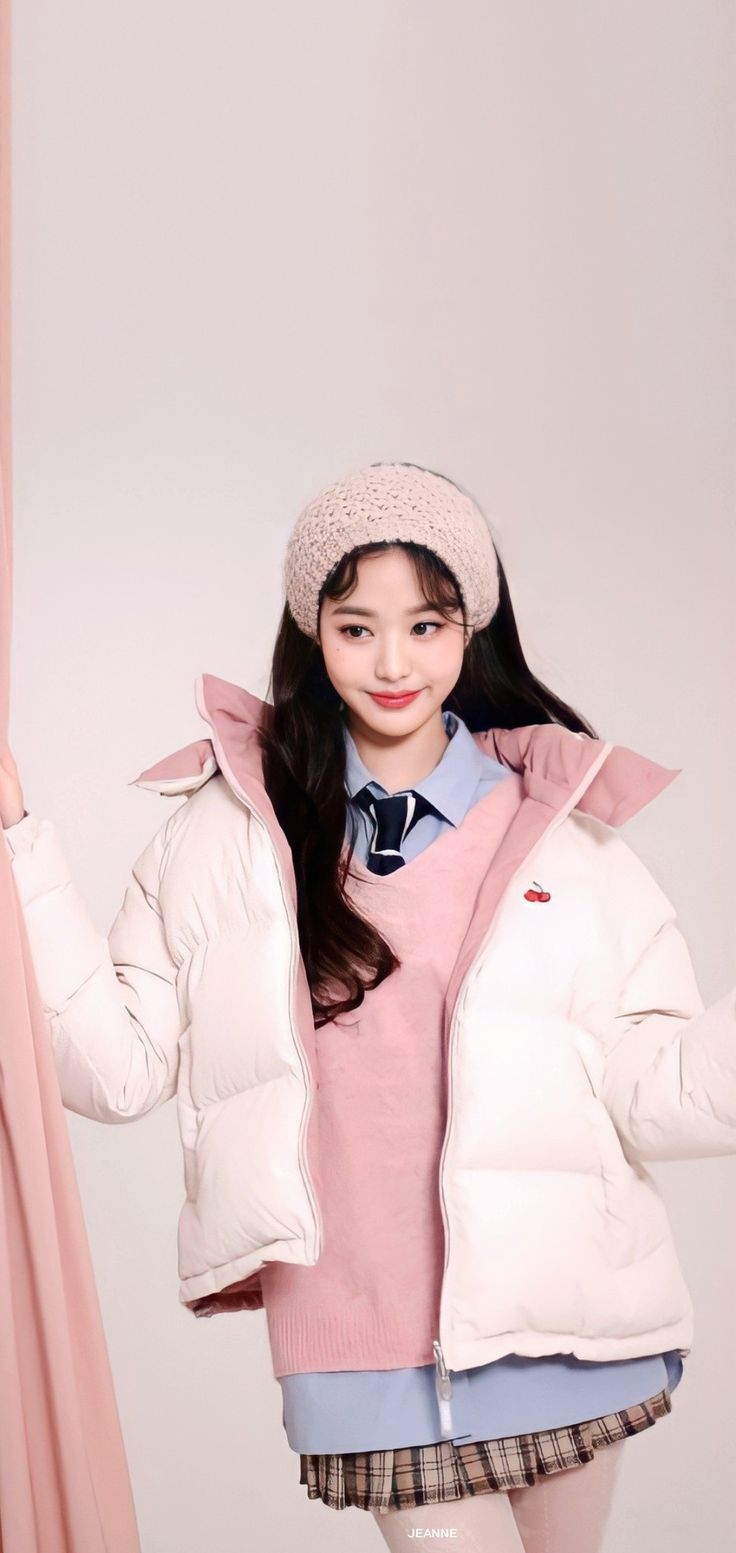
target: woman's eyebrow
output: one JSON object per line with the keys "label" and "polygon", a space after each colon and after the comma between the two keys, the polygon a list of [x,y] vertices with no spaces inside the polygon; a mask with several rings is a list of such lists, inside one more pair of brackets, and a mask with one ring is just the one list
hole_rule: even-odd
{"label": "woman's eyebrow", "polygon": [[[378,612],[370,610],[360,607],[347,604],[336,607],[331,613],[335,615],[349,613],[357,614],[373,618]],[[410,615],[424,613],[428,610],[436,610],[437,606],[427,603],[408,609],[403,613]]]}

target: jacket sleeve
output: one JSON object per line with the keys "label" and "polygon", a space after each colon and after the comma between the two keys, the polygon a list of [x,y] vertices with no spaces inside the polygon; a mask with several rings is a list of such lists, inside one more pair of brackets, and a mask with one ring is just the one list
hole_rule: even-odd
{"label": "jacket sleeve", "polygon": [[177,809],[149,842],[135,863],[120,907],[107,937],[97,931],[73,882],[55,823],[32,812],[2,832],[8,847],[41,1000],[46,1014],[62,1102],[67,1109],[101,1122],[120,1123],[134,1120],[169,1100],[176,1093],[182,1020],[177,989],[177,968],[169,950],[158,896],[161,874]]}
{"label": "jacket sleeve", "polygon": [[736,987],[705,1009],[687,944],[678,924],[675,909],[639,858],[627,849],[633,874],[629,883],[637,892],[637,910],[628,915],[648,924],[644,942],[636,945],[621,987],[607,1046],[601,1095],[628,1153],[642,1160],[674,1160],[736,1153]]}

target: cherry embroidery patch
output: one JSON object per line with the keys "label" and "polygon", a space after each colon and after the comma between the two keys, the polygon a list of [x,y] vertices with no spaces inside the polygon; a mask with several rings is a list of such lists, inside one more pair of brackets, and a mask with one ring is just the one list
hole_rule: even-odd
{"label": "cherry embroidery patch", "polygon": [[529,901],[548,902],[551,898],[550,893],[542,888],[538,881],[533,881],[533,885],[537,888],[531,888],[525,891],[524,898]]}

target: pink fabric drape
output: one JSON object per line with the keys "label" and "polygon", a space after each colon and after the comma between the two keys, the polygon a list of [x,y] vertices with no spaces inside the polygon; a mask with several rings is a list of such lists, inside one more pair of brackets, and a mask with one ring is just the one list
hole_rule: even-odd
{"label": "pink fabric drape", "polygon": [[[0,1553],[140,1553],[140,1544],[114,1390],[64,1113],[7,849],[0,846]],[[10,371],[11,59],[11,0],[0,1],[0,744],[8,741],[13,556]]]}

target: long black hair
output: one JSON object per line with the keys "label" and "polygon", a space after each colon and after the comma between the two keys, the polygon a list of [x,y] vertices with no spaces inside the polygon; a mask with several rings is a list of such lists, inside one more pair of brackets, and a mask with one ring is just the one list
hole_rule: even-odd
{"label": "long black hair", "polygon": [[[301,631],[286,602],[276,636],[268,689],[274,707],[269,727],[260,730],[265,785],[292,852],[296,878],[300,945],[311,991],[315,1024],[319,1026],[362,1003],[366,991],[380,984],[401,962],[374,926],[353,908],[344,887],[355,839],[345,849],[347,808],[344,715],[341,699],[327,674],[320,644]],[[592,726],[531,673],[522,650],[505,572],[494,540],[498,561],[499,603],[490,624],[472,634],[465,651],[459,678],[442,706],[463,720],[471,732],[552,722],[598,738]],[[423,598],[446,618],[459,609],[466,625],[465,607],[456,577],[430,548],[413,542],[395,541],[360,545],[346,553],[324,582],[318,600],[346,598],[356,583],[360,558],[400,544],[411,559]]]}

